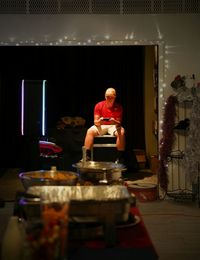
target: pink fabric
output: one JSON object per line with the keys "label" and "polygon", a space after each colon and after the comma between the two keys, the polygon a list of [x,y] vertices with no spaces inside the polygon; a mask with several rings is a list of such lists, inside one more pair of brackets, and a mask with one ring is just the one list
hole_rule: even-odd
{"label": "pink fabric", "polygon": [[45,141],[39,141],[39,143],[40,153],[44,155],[52,155],[56,154],[61,153],[63,149],[59,146],[54,143]]}

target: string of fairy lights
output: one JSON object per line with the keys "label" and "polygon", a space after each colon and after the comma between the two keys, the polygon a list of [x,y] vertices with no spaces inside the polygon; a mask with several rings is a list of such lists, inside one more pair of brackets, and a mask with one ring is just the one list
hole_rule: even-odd
{"label": "string of fairy lights", "polygon": [[50,40],[46,39],[42,41],[34,40],[33,39],[29,40],[16,40],[15,37],[10,37],[10,39],[5,41],[0,41],[0,46],[24,46],[28,45],[39,46],[57,46],[78,45],[119,45],[156,45],[160,45],[164,43],[160,40],[150,41],[146,39],[142,39],[138,40],[134,39],[134,34],[132,33],[130,34],[126,34],[123,39],[112,39],[110,35],[106,35],[100,39],[93,38],[89,38],[84,40],[81,40],[76,37],[71,37],[65,36],[56,40]]}
{"label": "string of fairy lights", "polygon": [[[15,37],[10,37],[9,40],[4,41],[0,41],[0,46],[59,46],[119,46],[130,45],[134,46],[141,45],[153,45],[157,46],[156,51],[159,75],[158,80],[159,109],[164,109],[165,104],[164,97],[164,92],[167,86],[166,80],[167,76],[167,71],[170,69],[169,60],[166,58],[169,53],[170,46],[165,45],[162,34],[159,32],[156,40],[140,39],[136,39],[136,38],[133,32],[125,34],[121,39],[114,39],[111,35],[107,34],[103,36],[98,39],[95,37],[88,38],[83,40],[73,36],[70,37],[66,35],[56,40],[50,40],[46,38],[42,41],[37,41],[32,39],[28,40],[16,40]],[[159,115],[158,122],[159,120],[159,131],[162,136],[162,125],[163,121],[162,119],[162,115]]]}

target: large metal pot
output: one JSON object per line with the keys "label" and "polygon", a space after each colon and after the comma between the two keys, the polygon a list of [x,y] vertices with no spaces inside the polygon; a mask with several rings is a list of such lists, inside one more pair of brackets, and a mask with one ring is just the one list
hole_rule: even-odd
{"label": "large metal pot", "polygon": [[72,186],[77,184],[78,179],[78,175],[76,172],[68,171],[60,171],[53,167],[51,170],[41,170],[35,171],[23,172],[19,174],[19,177],[25,189],[27,189],[32,186],[55,185],[61,185],[66,186],[64,185]]}
{"label": "large metal pot", "polygon": [[77,170],[80,176],[83,180],[88,180],[94,182],[102,182],[106,183],[113,180],[117,180],[121,178],[122,172],[126,170],[125,165],[112,162],[94,161],[87,161],[85,162],[79,162],[73,165]]}

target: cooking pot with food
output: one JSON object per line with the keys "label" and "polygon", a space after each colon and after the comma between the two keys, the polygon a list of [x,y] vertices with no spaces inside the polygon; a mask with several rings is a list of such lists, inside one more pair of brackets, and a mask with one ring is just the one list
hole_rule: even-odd
{"label": "cooking pot with food", "polygon": [[82,162],[82,161],[72,165],[77,169],[78,173],[83,180],[87,180],[98,183],[100,182],[108,183],[114,181],[112,180],[117,180],[121,178],[122,176],[122,172],[126,171],[125,165],[121,164],[112,162],[96,161],[90,161]]}
{"label": "cooking pot with food", "polygon": [[19,173],[19,177],[25,189],[27,189],[32,186],[54,185],[58,185],[59,186],[61,185],[66,186],[64,185],[71,186],[76,185],[78,180],[78,175],[76,172],[68,171],[57,170],[56,167],[52,167],[51,170],[43,170],[24,172]]}

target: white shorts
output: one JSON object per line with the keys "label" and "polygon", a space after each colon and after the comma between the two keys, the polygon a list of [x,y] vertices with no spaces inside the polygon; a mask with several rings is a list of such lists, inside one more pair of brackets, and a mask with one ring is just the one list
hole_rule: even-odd
{"label": "white shorts", "polygon": [[103,135],[107,134],[115,136],[115,132],[117,131],[116,125],[103,125],[97,126],[93,125],[95,126],[90,127],[100,135],[102,136]]}

